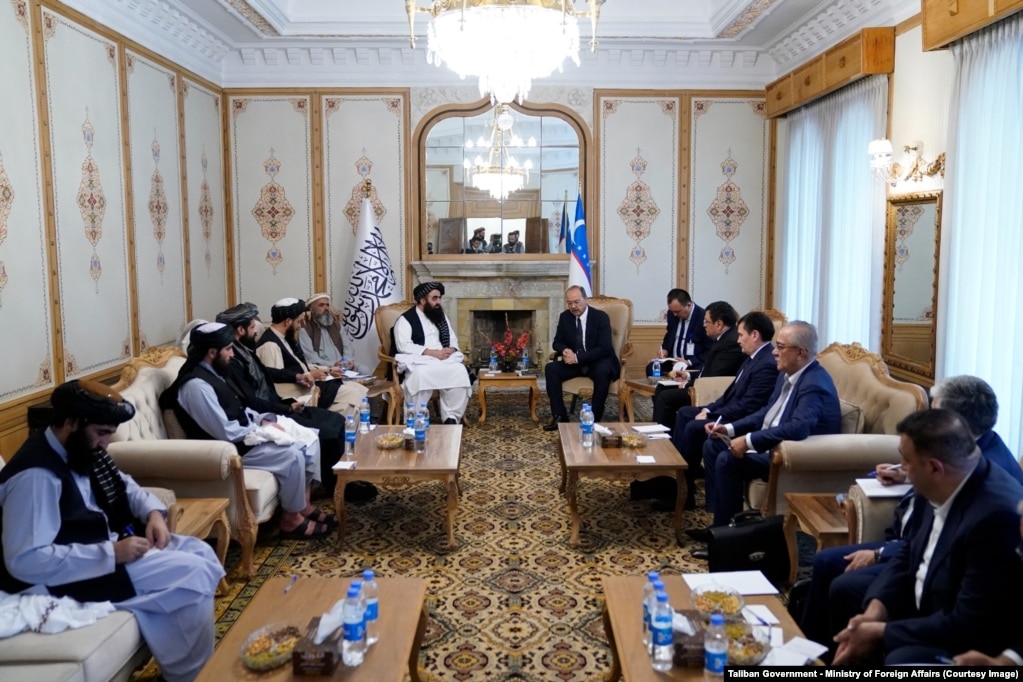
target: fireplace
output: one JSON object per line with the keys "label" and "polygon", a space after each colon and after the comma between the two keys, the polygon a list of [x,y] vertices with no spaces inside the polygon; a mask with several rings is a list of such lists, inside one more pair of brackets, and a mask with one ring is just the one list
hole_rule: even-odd
{"label": "fireplace", "polygon": [[[515,340],[524,332],[529,333],[528,353],[532,362],[537,362],[537,345],[543,346],[543,337],[537,334],[537,309],[526,309],[519,307],[501,310],[492,308],[493,302],[489,299],[480,300],[478,304],[488,308],[475,308],[476,302],[470,299],[461,304],[468,313],[470,334],[462,344],[464,349],[469,353],[474,364],[481,365],[488,364],[491,341],[503,341],[506,330],[510,330]],[[536,300],[522,302],[523,305],[535,304]]]}

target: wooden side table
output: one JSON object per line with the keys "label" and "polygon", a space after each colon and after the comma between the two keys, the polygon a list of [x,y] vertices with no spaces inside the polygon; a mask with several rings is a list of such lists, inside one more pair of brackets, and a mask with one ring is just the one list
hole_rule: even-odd
{"label": "wooden side table", "polygon": [[796,540],[797,527],[817,540],[817,551],[826,548],[850,544],[849,529],[844,508],[839,505],[834,493],[824,494],[784,493],[788,507],[784,523],[784,531],[790,559],[789,585],[794,582],[798,571],[798,556]]}
{"label": "wooden side table", "polygon": [[[186,535],[204,539],[213,534],[216,538],[216,554],[222,565],[224,565],[230,536],[230,527],[226,512],[229,502],[228,498],[177,498],[177,505],[182,509],[182,513],[176,524],[175,532],[180,535]],[[227,586],[226,579],[221,579],[217,593],[226,593]]]}
{"label": "wooden side table", "polygon": [[624,381],[620,390],[620,407],[621,411],[624,415],[626,422],[633,422],[635,413],[632,401],[635,394],[651,397],[654,396],[657,385],[656,381],[652,381],[648,378],[641,379],[628,379]]}
{"label": "wooden side table", "polygon": [[485,394],[487,388],[509,388],[522,387],[529,388],[529,403],[531,417],[534,423],[540,423],[536,411],[537,399],[539,391],[536,375],[521,376],[513,372],[503,372],[496,374],[481,373],[478,378],[478,392],[481,411],[478,423],[483,424],[486,418],[486,399]]}

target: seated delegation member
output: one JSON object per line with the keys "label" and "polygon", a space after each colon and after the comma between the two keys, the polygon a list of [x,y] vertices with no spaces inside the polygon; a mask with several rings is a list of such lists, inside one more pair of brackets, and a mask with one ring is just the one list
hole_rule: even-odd
{"label": "seated delegation member", "polygon": [[[668,291],[667,298],[666,331],[657,355],[661,363],[661,375],[666,377],[676,364],[681,363],[687,368],[695,370],[702,368],[705,355],[711,343],[702,325],[704,318],[704,309],[696,304],[685,289],[675,288]],[[652,376],[653,362],[649,362],[645,370],[646,377]]]}
{"label": "seated delegation member", "polygon": [[174,682],[194,679],[214,651],[214,594],[224,571],[212,549],[200,539],[170,534],[165,521],[166,506],[116,467],[105,450],[118,425],[134,417],[135,408],[107,386],[87,380],[64,383],[52,392],[53,415],[49,429],[31,436],[0,472],[0,512],[2,528],[2,552],[0,556],[0,590],[10,593],[20,592],[66,596],[82,601],[111,600],[115,609],[131,612],[165,679]]}

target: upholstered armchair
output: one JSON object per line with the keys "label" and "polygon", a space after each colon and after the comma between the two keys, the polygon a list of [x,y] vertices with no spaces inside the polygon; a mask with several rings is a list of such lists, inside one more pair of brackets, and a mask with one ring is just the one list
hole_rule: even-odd
{"label": "upholstered armchair", "polygon": [[926,392],[918,385],[893,379],[881,357],[857,344],[833,343],[818,354],[818,359],[831,375],[843,405],[843,428],[856,432],[810,437],[802,441],[784,441],[773,451],[768,482],[754,481],[749,490],[749,504],[769,515],[783,513],[787,507],[783,495],[788,492],[825,493],[846,493],[856,477],[861,477],[881,463],[899,461],[898,442],[895,427],[904,417],[929,405]]}
{"label": "upholstered armchair", "polygon": [[[602,296],[592,296],[587,300],[587,304],[608,314],[612,331],[612,345],[621,365],[619,379],[613,382],[609,389],[609,394],[617,395],[619,399],[619,415],[623,413],[622,406],[625,400],[622,395],[626,374],[626,363],[633,350],[629,339],[631,332],[633,315],[631,299]],[[563,392],[572,395],[573,399],[570,411],[574,411],[578,397],[582,395],[592,395],[593,384],[591,379],[584,377],[577,377],[564,382]],[[555,354],[551,353],[550,359],[555,360]]]}
{"label": "upholstered armchair", "polygon": [[159,406],[159,396],[175,380],[185,360],[179,347],[153,347],[128,363],[114,387],[137,408],[133,419],[119,426],[109,447],[109,453],[119,467],[142,485],[169,488],[180,498],[227,498],[230,502],[227,511],[232,537],[241,543],[243,572],[250,577],[254,575],[253,556],[258,524],[270,520],[277,507],[278,485],[270,472],[244,468],[233,444],[216,440],[187,440],[172,411],[163,412]]}
{"label": "upholstered armchair", "polygon": [[[390,424],[399,424],[404,423],[403,412],[404,394],[399,382],[399,376],[397,362],[394,357],[390,355],[391,347],[391,332],[395,324],[402,314],[416,304],[410,301],[402,301],[378,307],[374,315],[374,320],[380,344],[378,348],[378,359],[386,368],[386,379],[392,382],[393,388],[390,392],[392,396],[389,406],[389,416],[388,420]],[[463,424],[465,419],[463,415]]]}

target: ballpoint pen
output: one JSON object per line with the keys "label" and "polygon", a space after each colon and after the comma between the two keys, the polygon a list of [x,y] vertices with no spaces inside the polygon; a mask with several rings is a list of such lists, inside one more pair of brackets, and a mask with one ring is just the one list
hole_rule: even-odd
{"label": "ballpoint pen", "polygon": [[288,584],[284,589],[284,593],[287,594],[291,589],[294,585],[298,579],[298,574],[293,574]]}

